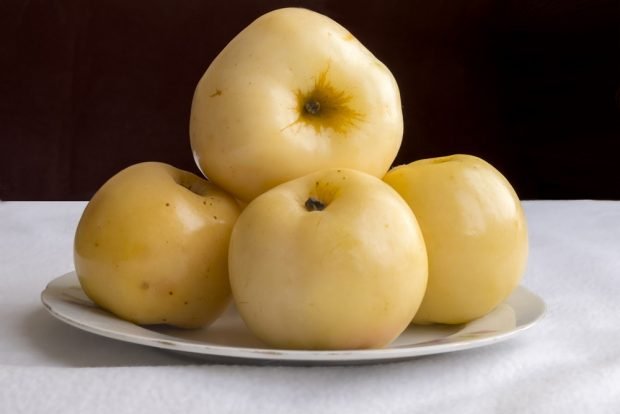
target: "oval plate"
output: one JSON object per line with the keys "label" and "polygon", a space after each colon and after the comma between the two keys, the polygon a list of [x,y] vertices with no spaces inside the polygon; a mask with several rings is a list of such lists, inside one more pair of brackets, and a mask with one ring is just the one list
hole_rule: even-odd
{"label": "oval plate", "polygon": [[333,365],[366,364],[403,360],[425,355],[457,351],[493,344],[508,339],[532,326],[545,313],[545,305],[542,299],[524,287],[519,286],[507,300],[490,313],[483,317],[466,324],[449,326],[445,325],[410,326],[389,346],[382,349],[325,351],[273,349],[265,345],[253,336],[232,306],[209,327],[195,330],[186,330],[163,326],[140,326],[120,319],[95,305],[82,291],[75,273],[71,272],[52,280],[41,294],[42,303],[52,316],[70,325],[95,334],[122,341],[170,350],[204,358],[214,362],[293,365]]}

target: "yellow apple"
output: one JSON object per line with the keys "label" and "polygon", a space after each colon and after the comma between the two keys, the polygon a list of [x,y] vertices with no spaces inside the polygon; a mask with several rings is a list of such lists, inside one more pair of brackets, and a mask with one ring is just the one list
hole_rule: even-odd
{"label": "yellow apple", "polygon": [[400,193],[413,210],[421,228],[428,252],[429,274],[427,291],[414,321],[420,323],[463,323],[485,315],[505,299],[519,283],[526,265],[528,246],[526,221],[519,198],[506,178],[492,166],[480,158],[468,155],[455,155],[416,161],[407,165],[395,167],[386,174],[384,180]]}
{"label": "yellow apple", "polygon": [[234,198],[198,176],[162,163],[146,162],[126,168],[107,181],[92,198],[82,215],[75,234],[74,257],[77,275],[84,291],[96,304],[124,319],[140,324],[167,324],[180,327],[191,328],[202,326],[211,322],[223,311],[231,298],[227,264],[228,244],[233,225],[239,213],[239,208]]}
{"label": "yellow apple", "polygon": [[209,179],[242,200],[248,201],[276,185],[321,169],[346,167],[360,170],[381,178],[394,161],[402,140],[403,122],[399,91],[392,73],[348,31],[330,18],[309,10],[297,8],[286,8],[270,12],[257,19],[234,38],[212,62],[197,85],[192,104],[190,126],[191,145],[198,166]]}
{"label": "yellow apple", "polygon": [[427,260],[425,246],[415,217],[406,203],[394,190],[377,178],[355,170],[343,169],[328,169],[313,173],[280,185],[253,199],[241,214],[233,229],[229,254],[230,279],[234,300],[242,318],[258,338],[275,347],[298,349],[353,349],[382,347],[391,342],[409,325],[423,297],[427,279]]}

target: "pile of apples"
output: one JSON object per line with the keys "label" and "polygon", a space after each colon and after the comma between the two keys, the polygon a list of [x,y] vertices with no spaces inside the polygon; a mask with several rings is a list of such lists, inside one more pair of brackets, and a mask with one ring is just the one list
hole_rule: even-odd
{"label": "pile of apples", "polygon": [[509,182],[491,165],[475,156],[459,155],[420,160],[390,170],[403,139],[403,117],[397,83],[389,70],[343,27],[326,16],[304,9],[286,7],[263,15],[238,34],[214,60],[197,86],[192,105],[190,125],[191,144],[197,164],[208,180],[165,164],[150,162],[134,165],[116,174],[99,189],[84,211],[75,234],[75,266],[83,290],[96,304],[122,318],[140,324],[167,324],[191,329],[211,324],[233,300],[244,322],[259,339],[274,347],[297,349],[356,349],[385,347],[413,323],[462,323],[481,317],[502,302],[519,283],[527,258],[527,229],[521,204]]}

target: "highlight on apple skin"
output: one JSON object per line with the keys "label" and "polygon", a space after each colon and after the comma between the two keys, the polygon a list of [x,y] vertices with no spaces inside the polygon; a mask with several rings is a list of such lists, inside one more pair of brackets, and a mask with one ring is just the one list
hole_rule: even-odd
{"label": "highlight on apple skin", "polygon": [[406,165],[395,167],[386,174],[384,181],[393,187],[407,202],[415,214],[423,234],[428,254],[429,266],[428,286],[422,303],[414,319],[414,323],[439,323],[454,324],[467,322],[487,314],[510,295],[519,283],[525,270],[528,252],[528,239],[526,219],[519,198],[506,178],[488,162],[474,156],[458,154],[450,156],[419,160]]}
{"label": "highlight on apple skin", "polygon": [[391,188],[379,179],[365,173],[348,169],[329,169],[319,171],[277,186],[251,201],[239,217],[232,232],[229,254],[230,281],[235,303],[243,320],[253,333],[270,346],[292,349],[347,349],[380,348],[392,342],[410,323],[422,300],[427,282],[427,259],[425,246],[416,218],[404,200]]}
{"label": "highlight on apple skin", "polygon": [[391,166],[401,145],[403,133],[403,120],[399,90],[396,81],[390,71],[346,29],[328,17],[306,9],[285,8],[270,12],[258,18],[234,38],[211,63],[197,85],[192,104],[190,122],[190,143],[198,166],[206,177],[241,200],[248,201],[274,186],[318,170],[328,168],[353,168],[381,178]]}

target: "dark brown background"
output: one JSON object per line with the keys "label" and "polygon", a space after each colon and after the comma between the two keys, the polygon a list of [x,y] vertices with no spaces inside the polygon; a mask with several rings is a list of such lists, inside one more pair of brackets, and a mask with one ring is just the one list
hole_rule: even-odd
{"label": "dark brown background", "polygon": [[0,199],[88,199],[103,182],[120,169],[138,161],[157,160],[197,172],[189,149],[188,121],[193,89],[208,64],[233,36],[262,13],[281,6],[300,5],[325,13],[348,28],[391,68],[400,85],[405,117],[405,139],[396,163],[459,152],[477,154],[494,164],[511,180],[522,198],[620,198],[618,151],[620,147],[620,1],[584,0],[548,0],[361,1],[330,0],[316,1],[96,0],[0,0]]}

